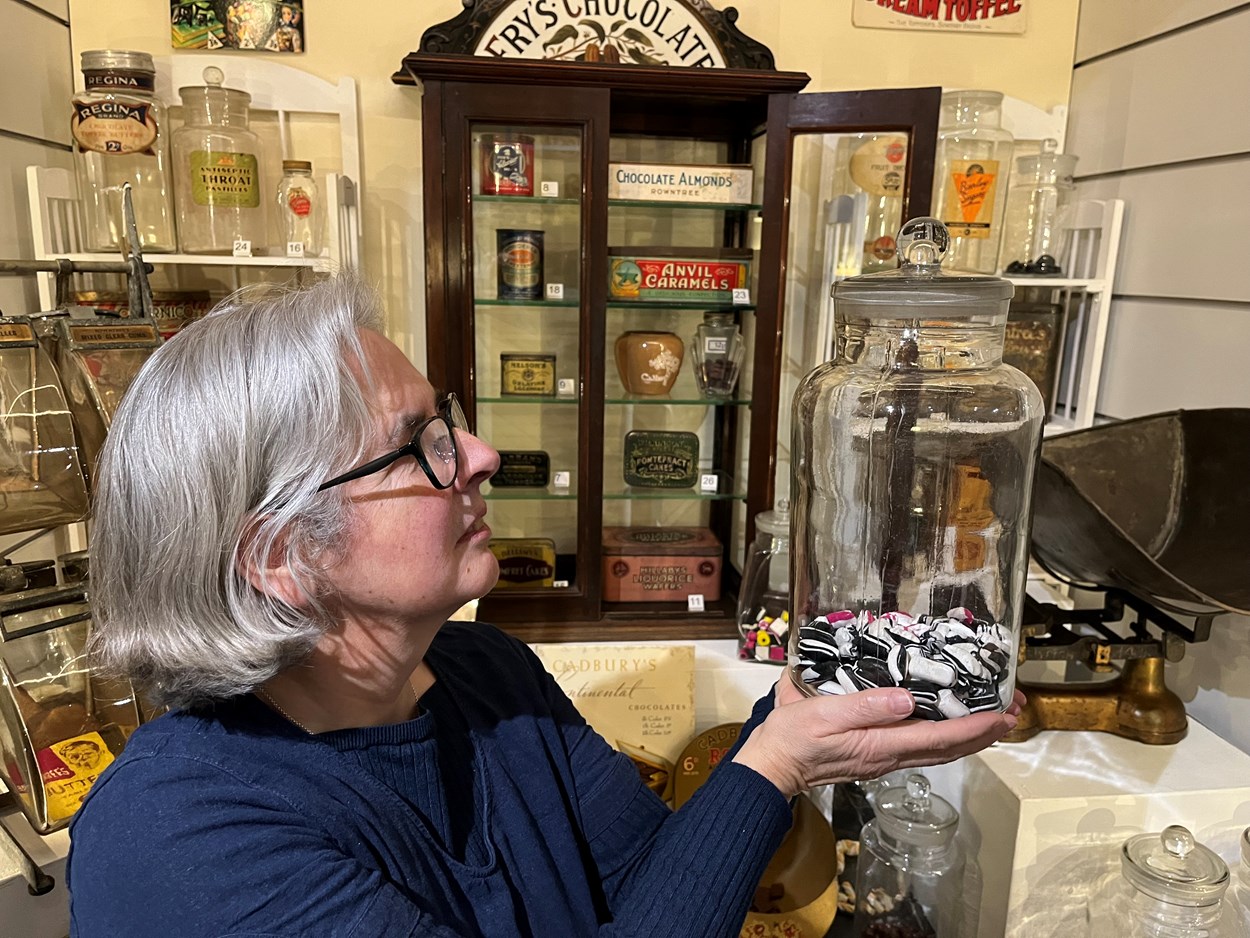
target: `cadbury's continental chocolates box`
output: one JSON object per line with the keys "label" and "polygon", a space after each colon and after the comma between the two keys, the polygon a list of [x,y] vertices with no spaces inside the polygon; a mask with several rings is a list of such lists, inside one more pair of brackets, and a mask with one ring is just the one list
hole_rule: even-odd
{"label": "cadbury's continental chocolates box", "polygon": [[683,601],[690,595],[701,594],[707,602],[720,599],[721,581],[722,545],[710,529],[695,527],[605,527],[603,535],[603,600],[611,602]]}

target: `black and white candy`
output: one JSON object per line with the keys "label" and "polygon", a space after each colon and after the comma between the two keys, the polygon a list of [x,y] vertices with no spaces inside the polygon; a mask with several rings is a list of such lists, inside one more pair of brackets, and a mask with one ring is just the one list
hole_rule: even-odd
{"label": "black and white candy", "polygon": [[908,688],[916,702],[915,716],[935,720],[955,718],[982,711],[1004,709],[1011,703],[1010,666],[1016,650],[1010,632],[999,623],[978,619],[965,607],[955,607],[942,616],[913,616],[893,611],[876,616],[864,609],[857,614],[847,610],[820,616],[801,626],[797,643],[799,676],[822,694],[846,694],[870,688],[893,686]]}

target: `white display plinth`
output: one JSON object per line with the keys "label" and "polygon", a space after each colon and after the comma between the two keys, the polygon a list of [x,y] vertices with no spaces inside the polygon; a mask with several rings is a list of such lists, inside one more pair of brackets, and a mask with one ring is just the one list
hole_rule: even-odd
{"label": "white display plinth", "polygon": [[982,884],[979,938],[1077,938],[1086,934],[1086,900],[1100,879],[1119,869],[1119,848],[1129,836],[1183,824],[1234,868],[1239,861],[1237,838],[1250,823],[1250,756],[1190,719],[1188,736],[1174,746],[1150,746],[1103,733],[1046,731],[1023,743],[1001,743],[959,762],[926,770],[936,791],[959,808],[961,836],[980,865]]}

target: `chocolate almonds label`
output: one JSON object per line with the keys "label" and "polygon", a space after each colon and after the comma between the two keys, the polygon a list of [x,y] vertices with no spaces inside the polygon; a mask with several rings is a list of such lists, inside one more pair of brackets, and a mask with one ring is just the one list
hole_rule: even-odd
{"label": "chocolate almonds label", "polygon": [[190,154],[189,163],[193,200],[196,205],[203,206],[255,208],[260,206],[260,187],[257,157],[253,154],[245,153],[196,150]]}
{"label": "chocolate almonds label", "polygon": [[74,102],[71,123],[71,134],[81,150],[117,155],[136,153],[155,155],[152,148],[158,135],[158,126],[151,108],[148,104],[133,105],[118,101],[100,101],[89,103]]}

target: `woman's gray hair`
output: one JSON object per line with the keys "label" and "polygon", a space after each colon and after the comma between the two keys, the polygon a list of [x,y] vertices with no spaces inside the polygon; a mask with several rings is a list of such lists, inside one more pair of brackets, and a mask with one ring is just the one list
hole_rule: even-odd
{"label": "woman's gray hair", "polygon": [[[319,568],[331,561],[346,529],[350,507],[340,487],[317,493],[320,482],[360,461],[374,430],[368,402],[370,382],[358,330],[380,330],[381,314],[374,295],[350,278],[333,278],[305,288],[254,287],[237,292],[155,352],[128,389],[112,421],[95,480],[91,552],[92,654],[101,671],[128,676],[145,696],[172,706],[191,707],[246,693],[308,654],[331,622],[320,600]],[[253,586],[240,570],[264,577],[266,569],[283,563],[291,570],[304,601],[298,609]]]}

